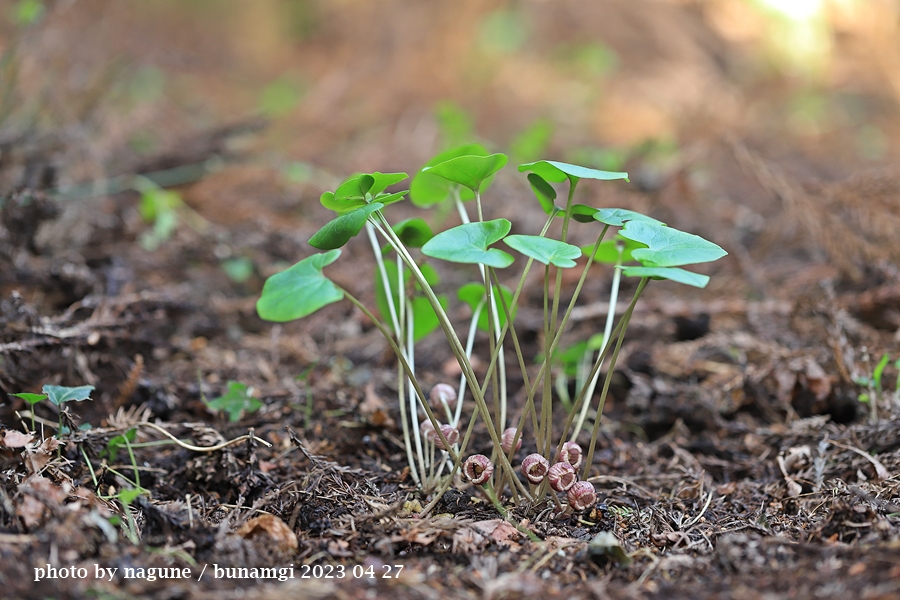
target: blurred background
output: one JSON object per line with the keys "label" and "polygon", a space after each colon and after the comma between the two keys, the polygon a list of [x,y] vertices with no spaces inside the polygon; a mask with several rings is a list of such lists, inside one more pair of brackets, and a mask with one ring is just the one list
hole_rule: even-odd
{"label": "blurred background", "polygon": [[[806,260],[820,255],[819,266],[859,278],[860,264],[893,258],[888,232],[877,232],[878,212],[856,214],[873,199],[889,216],[900,201],[890,199],[899,187],[882,169],[896,163],[900,138],[900,0],[551,0],[422,2],[411,0],[156,0],[138,3],[106,0],[10,0],[0,3],[0,182],[3,190],[43,189],[59,199],[91,199],[131,188],[136,173],[163,187],[177,186],[186,203],[205,220],[228,226],[258,218],[297,227],[296,216],[318,215],[318,194],[355,171],[413,171],[445,146],[475,139],[519,162],[548,157],[611,170],[629,170],[634,184],[614,200],[713,238],[732,252],[740,281],[760,280],[757,266],[773,251],[784,260],[784,243],[802,243],[802,265],[766,268],[768,278],[811,281],[821,276]],[[863,196],[846,195],[848,177],[879,172]],[[821,214],[835,211],[859,217],[845,232]],[[857,242],[834,244],[833,238],[860,234]]]}

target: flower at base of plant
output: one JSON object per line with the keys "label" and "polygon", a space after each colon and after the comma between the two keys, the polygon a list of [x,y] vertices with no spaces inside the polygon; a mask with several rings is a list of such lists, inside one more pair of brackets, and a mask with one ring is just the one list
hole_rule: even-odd
{"label": "flower at base of plant", "polygon": [[593,506],[597,501],[597,496],[592,483],[585,481],[579,481],[570,488],[567,493],[569,504],[574,510],[579,511],[585,510]]}
{"label": "flower at base of plant", "polygon": [[[451,446],[459,440],[460,434],[458,430],[447,424],[440,425],[440,430]],[[447,450],[439,436],[435,436],[434,442],[437,448],[444,450]]]}
{"label": "flower at base of plant", "polygon": [[577,476],[575,467],[568,463],[564,462],[558,462],[549,468],[547,475],[550,485],[556,492],[563,492],[567,491],[574,486],[577,481]]}
{"label": "flower at base of plant", "polygon": [[[512,447],[512,444],[516,434],[516,428],[508,428],[501,434],[501,447],[505,453],[509,453]],[[515,451],[517,451],[521,448],[522,442],[522,436],[520,435],[515,447]]]}
{"label": "flower at base of plant", "polygon": [[529,455],[523,460],[521,468],[523,475],[527,478],[529,482],[536,485],[542,482],[544,478],[547,474],[549,469],[549,461],[539,454],[535,453]]}
{"label": "flower at base of plant", "polygon": [[457,398],[457,392],[453,387],[445,383],[438,383],[431,389],[430,396],[431,404],[433,408],[443,405],[443,401],[452,407],[455,403]]}
{"label": "flower at base of plant", "polygon": [[474,484],[479,485],[486,483],[493,473],[494,467],[490,459],[484,455],[478,454],[468,457],[463,465],[463,472],[466,478]]}
{"label": "flower at base of plant", "polygon": [[583,458],[583,452],[581,446],[575,442],[570,441],[564,443],[560,451],[557,456],[557,462],[565,462],[577,469],[581,466]]}

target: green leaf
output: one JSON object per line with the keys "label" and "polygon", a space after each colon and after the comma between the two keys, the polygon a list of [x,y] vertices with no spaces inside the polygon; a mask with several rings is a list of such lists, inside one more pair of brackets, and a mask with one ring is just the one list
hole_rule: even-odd
{"label": "green leaf", "polygon": [[695,273],[678,268],[668,267],[649,267],[628,266],[622,267],[622,271],[625,276],[634,277],[649,277],[653,279],[666,279],[680,283],[700,288],[705,288],[709,281],[709,276]]}
{"label": "green leaf", "polygon": [[407,178],[407,173],[385,173],[376,172],[369,174],[356,174],[346,180],[333,192],[326,192],[321,195],[320,202],[324,207],[339,213],[343,214],[367,205],[372,199],[386,205],[400,200],[408,192],[399,192],[388,194],[383,193],[386,188]]}
{"label": "green leaf", "polygon": [[445,231],[438,234],[422,247],[422,252],[427,256],[453,262],[473,264],[482,264],[497,268],[504,268],[512,264],[514,260],[512,256],[501,250],[487,247],[500,240],[508,233],[512,225],[507,219],[497,219],[491,221],[463,224]]}
{"label": "green leaf", "polygon": [[[622,245],[623,249],[621,259],[621,263],[627,263],[635,260],[632,255],[633,250],[648,247],[644,244],[618,236],[614,238],[600,243],[594,256],[594,261],[607,264],[618,264],[619,260],[619,254],[618,247]],[[594,245],[590,244],[582,247],[582,251],[587,255],[592,251]]]}
{"label": "green leaf", "polygon": [[208,407],[216,411],[225,411],[229,416],[229,421],[234,422],[238,422],[244,412],[254,412],[260,409],[264,405],[261,401],[252,396],[252,388],[248,388],[246,384],[232,380],[227,383],[228,390],[226,394],[211,400],[207,403]]}
{"label": "green leaf", "polygon": [[527,235],[509,235],[503,240],[507,245],[528,257],[532,258],[546,265],[552,264],[561,268],[570,268],[576,266],[575,260],[582,255],[581,249],[576,246],[556,240],[543,237]]}
{"label": "green leaf", "polygon": [[885,353],[880,360],[873,371],[873,380],[875,381],[876,385],[879,390],[881,389],[881,381],[884,369],[885,369],[889,362],[889,355]]}
{"label": "green leaf", "polygon": [[373,202],[339,216],[328,223],[312,236],[309,241],[310,245],[321,250],[329,250],[340,248],[361,231],[370,214],[382,208],[384,204]]}
{"label": "green leaf", "polygon": [[70,387],[50,385],[45,385],[41,388],[43,392],[54,405],[61,406],[64,402],[90,400],[90,394],[95,388],[90,385],[86,386]]}
{"label": "green leaf", "polygon": [[593,213],[593,218],[599,222],[613,226],[622,227],[626,222],[633,221],[639,221],[658,225],[665,226],[665,223],[653,218],[631,210],[616,208],[606,208],[602,209],[598,209]]}
{"label": "green leaf", "polygon": [[[412,203],[419,207],[426,207],[443,202],[450,196],[450,191],[454,187],[453,183],[441,177],[424,171],[425,168],[439,164],[456,157],[468,155],[481,156],[486,156],[490,153],[480,144],[468,144],[455,147],[442,152],[430,159],[414,177],[410,186],[410,198]],[[474,194],[470,190],[464,189],[459,192],[462,200],[469,200],[474,198]]]}
{"label": "green leaf", "polygon": [[373,198],[374,202],[378,202],[385,206],[395,203],[403,199],[409,192],[405,190],[400,192],[388,193],[379,193]]}
{"label": "green leaf", "polygon": [[628,182],[628,174],[623,172],[603,171],[556,161],[542,160],[519,165],[518,170],[522,172],[532,172],[536,173],[549,182],[562,182],[568,179],[584,179],[609,180],[624,179]]}
{"label": "green leaf", "polygon": [[123,505],[128,506],[139,496],[143,493],[143,490],[139,488],[129,488],[120,490],[117,496],[119,500]]}
{"label": "green leaf", "polygon": [[[476,283],[471,283],[463,285],[459,290],[457,294],[459,299],[469,305],[474,313],[478,304],[485,300],[485,289],[484,285]],[[498,290],[497,286],[493,286],[493,290],[494,298],[497,299],[497,307],[500,326],[503,327],[507,321],[505,312],[502,305],[499,301],[498,293],[502,296],[503,300],[514,318],[516,313],[516,308],[511,305],[513,297],[512,291],[504,285]],[[477,324],[477,328],[483,331],[491,331],[490,320],[490,311],[485,305],[481,310]]]}
{"label": "green leaf", "polygon": [[408,174],[404,172],[392,173],[385,173],[375,172],[365,176],[367,181],[372,180],[366,192],[374,196],[383,192],[388,187],[408,178]]}
{"label": "green leaf", "polygon": [[408,247],[420,248],[431,239],[434,235],[431,229],[423,219],[419,218],[411,218],[399,222],[393,226],[393,229],[403,243]]}
{"label": "green leaf", "polygon": [[473,191],[481,190],[483,183],[506,165],[508,160],[506,155],[498,153],[487,156],[469,155],[459,156],[435,165],[423,168],[423,172],[439,176],[452,182],[457,183]]}
{"label": "green leaf", "polygon": [[261,296],[257,304],[257,312],[262,319],[277,322],[285,322],[301,318],[343,298],[343,292],[322,273],[322,269],[336,260],[341,254],[341,250],[332,250],[328,252],[307,257],[286,270],[270,277],[265,282]]}
{"label": "green leaf", "polygon": [[591,223],[595,222],[594,216],[597,211],[597,208],[582,204],[574,204],[571,209],[572,213],[572,219],[581,223]]}
{"label": "green leaf", "polygon": [[124,435],[117,435],[110,439],[105,450],[100,453],[100,458],[107,458],[109,462],[115,462],[117,459],[117,455],[119,448],[126,446],[126,442],[131,443],[135,441],[136,437],[136,428],[132,428],[127,430]]}
{"label": "green leaf", "polygon": [[554,188],[545,180],[539,175],[535,173],[529,173],[527,178],[533,192],[545,213],[549,215],[552,211],[558,215],[563,213],[563,209],[555,205],[557,194]]}
{"label": "green leaf", "polygon": [[48,397],[46,394],[24,393],[15,393],[9,395],[20,398],[26,401],[30,405],[34,405]]}
{"label": "green leaf", "polygon": [[655,223],[634,220],[626,222],[618,235],[645,244],[649,247],[632,251],[632,256],[644,266],[653,267],[668,267],[714,261],[727,254],[721,247],[701,237]]}

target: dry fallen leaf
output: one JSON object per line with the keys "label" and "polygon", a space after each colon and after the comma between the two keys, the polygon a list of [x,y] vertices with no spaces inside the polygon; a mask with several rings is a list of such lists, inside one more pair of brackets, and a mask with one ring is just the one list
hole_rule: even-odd
{"label": "dry fallen leaf", "polygon": [[383,399],[375,393],[374,382],[370,381],[367,385],[365,391],[365,398],[359,405],[360,412],[367,422],[377,427],[391,427],[393,422],[389,415],[387,406]]}
{"label": "dry fallen leaf", "polygon": [[35,474],[39,472],[49,463],[60,444],[59,440],[55,438],[47,438],[39,444],[34,443],[27,445],[22,453],[27,471],[31,474]]}
{"label": "dry fallen leaf", "polygon": [[237,530],[237,534],[245,539],[258,540],[260,536],[265,536],[271,539],[281,551],[297,550],[298,546],[298,541],[296,536],[292,530],[280,519],[270,514],[264,514],[248,521]]}
{"label": "dry fallen leaf", "polygon": [[34,435],[33,433],[23,433],[16,430],[6,430],[0,438],[0,444],[9,448],[17,448],[24,447],[33,441]]}

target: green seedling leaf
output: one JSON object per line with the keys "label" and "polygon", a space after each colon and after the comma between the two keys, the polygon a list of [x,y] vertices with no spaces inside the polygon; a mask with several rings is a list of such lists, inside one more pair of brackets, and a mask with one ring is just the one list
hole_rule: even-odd
{"label": "green seedling leaf", "polygon": [[288,269],[270,277],[265,282],[261,296],[257,304],[257,312],[261,318],[268,321],[283,322],[299,319],[343,298],[343,292],[322,273],[322,269],[336,260],[341,254],[341,250],[332,250],[325,253],[313,255],[302,260]]}
{"label": "green seedling leaf", "polygon": [[552,211],[558,215],[562,214],[563,209],[555,205],[557,194],[554,188],[545,180],[539,175],[535,173],[529,173],[527,177],[532,190],[545,213],[549,215]]}
{"label": "green seedling leaf", "polygon": [[606,208],[604,209],[596,209],[593,215],[593,219],[605,224],[618,227],[623,227],[627,221],[638,221],[655,224],[661,226],[665,226],[665,223],[653,218],[631,210],[616,208]]}
{"label": "green seedling leaf", "polygon": [[236,257],[224,260],[221,264],[222,269],[231,281],[238,284],[243,283],[250,279],[254,272],[254,265],[253,261],[245,257]]}
{"label": "green seedling leaf", "polygon": [[[414,341],[419,341],[438,328],[440,324],[438,317],[430,303],[427,299],[421,296],[415,296],[407,306],[407,311],[411,306],[413,313],[413,335]],[[376,305],[385,323],[393,328],[394,324],[380,272],[376,269],[374,276],[376,299]],[[391,262],[385,262],[384,265],[395,308],[399,306],[398,273],[396,264]],[[420,269],[429,285],[435,285],[437,281],[437,275],[433,268],[423,265]],[[439,303],[446,311],[447,303],[446,295],[437,295]],[[407,270],[405,274],[405,284],[411,280],[412,274]]]}
{"label": "green seedling leaf", "polygon": [[508,233],[512,225],[507,219],[497,219],[491,221],[463,224],[440,233],[435,236],[422,247],[422,252],[428,256],[452,262],[472,264],[481,264],[497,268],[504,268],[512,264],[514,260],[512,256],[501,250],[487,247],[500,240]]}
{"label": "green seedling leaf", "polygon": [[239,421],[244,412],[254,412],[260,409],[264,404],[252,395],[253,389],[238,381],[232,381],[227,382],[228,390],[226,394],[209,401],[207,404],[210,409],[217,411],[225,411],[229,416],[229,422],[235,422]]}
{"label": "green seedling leaf", "polygon": [[507,164],[508,159],[506,155],[498,153],[486,156],[468,155],[455,157],[441,163],[423,168],[423,172],[439,176],[473,191],[480,190],[486,180],[495,174]]}
{"label": "green seedling leaf", "polygon": [[[619,264],[619,254],[618,247],[622,245],[623,249],[621,259],[621,263],[627,263],[635,260],[632,256],[632,251],[636,249],[648,247],[644,244],[618,236],[614,238],[600,243],[594,256],[594,261],[607,264]],[[586,256],[593,250],[594,245],[590,244],[582,247],[582,250]]]}
{"label": "green seedling leaf", "polygon": [[431,239],[434,235],[431,229],[423,219],[419,218],[411,218],[399,222],[393,226],[393,229],[405,246],[410,247],[420,248]]}
{"label": "green seedling leaf", "polygon": [[30,405],[34,405],[48,397],[46,394],[24,393],[15,393],[9,395],[20,398],[26,401]]}
{"label": "green seedling leaf", "polygon": [[653,279],[666,279],[699,288],[705,288],[709,281],[709,276],[695,273],[678,268],[670,267],[657,267],[627,266],[622,268],[622,271],[625,276],[634,277],[649,277]]}
{"label": "green seedling leaf", "polygon": [[130,506],[133,501],[139,496],[140,496],[143,490],[138,488],[129,488],[120,490],[117,496],[121,503],[126,506]]}
{"label": "green seedling leaf", "polygon": [[581,249],[576,246],[556,240],[537,236],[525,235],[509,235],[503,240],[507,245],[528,257],[532,258],[545,265],[551,264],[561,268],[570,268],[576,266],[575,260],[582,255]]}
{"label": "green seedling leaf", "polygon": [[136,437],[136,428],[132,428],[127,430],[124,435],[118,435],[110,439],[105,450],[100,453],[100,458],[106,458],[109,462],[114,463],[117,459],[117,454],[119,449],[126,446],[126,442],[131,443],[135,441]]}
{"label": "green seedling leaf", "polygon": [[49,385],[43,385],[42,391],[53,404],[60,406],[64,403],[72,401],[78,402],[91,399],[90,394],[95,388],[89,385],[85,386],[72,387]]}
{"label": "green seedling leaf", "polygon": [[628,174],[624,172],[603,171],[556,161],[542,160],[519,165],[518,170],[522,172],[533,172],[539,175],[547,181],[557,183],[572,179],[584,179],[609,180],[624,179],[628,182]]}
{"label": "green seedling leaf", "polygon": [[[476,283],[470,283],[462,286],[457,293],[459,299],[469,305],[474,313],[478,304],[485,300],[485,289],[484,285]],[[503,300],[510,311],[514,318],[516,313],[516,308],[511,305],[513,297],[512,291],[504,285],[499,289],[494,285],[493,290],[494,298],[499,299],[498,293],[502,296]],[[477,324],[477,328],[483,331],[491,331],[490,320],[490,310],[485,306],[480,313]],[[498,302],[497,307],[500,326],[503,327],[507,320],[502,305]]]}
{"label": "green seedling leaf", "polygon": [[341,247],[361,231],[368,217],[374,212],[384,207],[380,202],[373,202],[339,216],[328,223],[312,236],[309,241],[310,245],[321,250],[332,250]]}
{"label": "green seedling leaf", "polygon": [[[490,153],[480,144],[465,144],[442,152],[430,159],[414,177],[410,186],[410,199],[413,204],[420,207],[428,207],[442,202],[449,198],[453,183],[432,173],[424,171],[425,168],[439,164],[456,157],[471,155],[476,156],[486,156]],[[463,201],[474,199],[473,191],[463,188],[460,192],[460,197]]]}
{"label": "green seedling leaf", "polygon": [[883,355],[873,371],[873,379],[876,385],[879,390],[881,389],[881,381],[884,370],[889,362],[889,356],[887,353]]}
{"label": "green seedling leaf", "polygon": [[645,267],[669,267],[713,261],[727,254],[721,247],[701,237],[655,223],[635,220],[626,221],[624,228],[618,233],[623,237],[646,244],[648,248],[634,250],[631,255]]}
{"label": "green seedling leaf", "polygon": [[326,192],[321,195],[320,202],[325,208],[343,214],[367,205],[373,200],[381,202],[384,206],[400,200],[408,192],[383,193],[386,188],[407,178],[407,173],[385,173],[375,172],[370,174],[359,174],[352,176],[346,180],[333,192]]}

